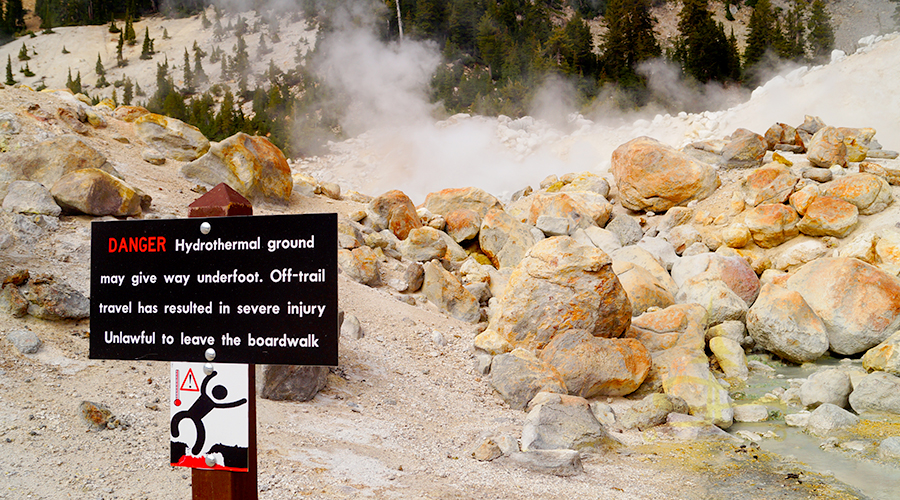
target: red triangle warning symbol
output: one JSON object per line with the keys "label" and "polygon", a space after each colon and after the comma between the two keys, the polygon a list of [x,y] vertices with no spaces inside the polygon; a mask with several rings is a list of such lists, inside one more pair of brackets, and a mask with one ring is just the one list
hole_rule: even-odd
{"label": "red triangle warning symbol", "polygon": [[200,390],[195,377],[193,373],[192,369],[189,369],[180,387],[180,391],[193,392],[199,392]]}

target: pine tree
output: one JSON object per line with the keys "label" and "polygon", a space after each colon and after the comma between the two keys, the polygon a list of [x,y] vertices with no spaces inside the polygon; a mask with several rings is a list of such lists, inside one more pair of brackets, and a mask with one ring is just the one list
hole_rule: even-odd
{"label": "pine tree", "polygon": [[773,49],[777,38],[776,33],[776,18],[772,10],[769,0],[758,0],[753,10],[748,24],[749,32],[744,53],[744,67],[750,67],[762,60],[766,51]]}
{"label": "pine tree", "polygon": [[122,30],[116,26],[115,21],[115,17],[113,16],[115,15],[111,16],[110,25],[108,29],[108,32],[113,34],[120,33],[121,33]]}
{"label": "pine tree", "polygon": [[258,50],[258,56],[260,59],[265,55],[271,52],[271,49],[268,48],[265,41],[264,35],[261,32],[260,34]]}
{"label": "pine tree", "polygon": [[6,71],[6,80],[5,84],[11,86],[17,84],[13,77],[13,74],[11,62],[11,56],[8,55],[8,61]]}
{"label": "pine tree", "polygon": [[142,48],[142,52],[139,58],[143,60],[147,60],[152,58],[153,53],[152,44],[153,43],[149,35],[149,27],[146,27],[144,40]]}
{"label": "pine tree", "polygon": [[123,67],[127,65],[127,62],[124,58],[123,54],[124,38],[124,33],[120,30],[117,46],[117,67]]}
{"label": "pine tree", "polygon": [[26,61],[31,59],[29,55],[26,47],[24,43],[23,43],[18,55],[18,59],[21,61]]}
{"label": "pine tree", "polygon": [[183,73],[184,87],[189,93],[193,93],[194,89],[194,76],[191,70],[190,57],[186,48],[184,50],[184,64]]}
{"label": "pine tree", "polygon": [[134,88],[131,79],[126,76],[123,89],[123,103],[126,105],[130,105],[132,104]]}
{"label": "pine tree", "polygon": [[203,29],[207,29],[212,25],[210,21],[208,19],[206,14],[206,10],[205,9],[201,11],[201,21]]}
{"label": "pine tree", "polygon": [[81,76],[80,70],[79,70],[73,83],[73,92],[77,94],[79,93],[83,93],[82,85]]}
{"label": "pine tree", "polygon": [[25,29],[25,20],[24,22],[25,11],[22,0],[6,0],[6,12],[3,21],[5,31],[10,34],[15,34]]}
{"label": "pine tree", "polygon": [[805,45],[806,36],[803,18],[804,4],[797,0],[795,0],[793,8],[785,14],[783,28],[783,36],[781,39],[781,45],[778,49],[778,53],[780,57],[798,62],[805,58],[806,54]]}
{"label": "pine tree", "polygon": [[165,40],[171,39],[168,33],[167,28],[164,28],[163,34],[162,37]]}
{"label": "pine tree", "polygon": [[99,78],[95,87],[102,88],[110,85],[106,79],[106,74],[99,52],[97,62],[95,67],[95,71]]}
{"label": "pine tree", "polygon": [[725,35],[723,26],[715,22],[708,8],[707,0],[684,0],[683,7],[679,15],[679,28],[680,36],[676,44],[675,57],[681,64],[684,72],[701,82],[707,82],[711,80],[724,81],[730,77],[730,71],[728,55],[729,51],[728,40]]}
{"label": "pine tree", "polygon": [[201,57],[200,52],[194,51],[194,79],[197,83],[202,84],[208,81],[208,77],[203,68],[201,62]]}
{"label": "pine tree", "polygon": [[831,22],[831,18],[826,9],[823,0],[815,0],[812,4],[808,28],[809,32],[808,39],[811,54],[814,61],[819,62],[827,61],[834,46],[834,31]]}
{"label": "pine tree", "polygon": [[605,16],[608,22],[609,28],[604,38],[602,62],[604,71],[608,78],[627,86],[639,85],[642,80],[636,73],[636,67],[639,62],[659,56],[661,52],[653,30],[654,20],[650,14],[648,0],[610,0]]}
{"label": "pine tree", "polygon": [[65,46],[63,46],[61,54],[68,54],[71,52],[67,50]]}
{"label": "pine tree", "polygon": [[124,39],[127,44],[131,46],[136,45],[136,34],[133,25],[132,19],[130,13],[126,18],[126,25],[124,31]]}
{"label": "pine tree", "polygon": [[31,71],[28,63],[26,62],[25,66],[24,67],[21,71],[24,75],[26,77],[32,77],[36,75]]}

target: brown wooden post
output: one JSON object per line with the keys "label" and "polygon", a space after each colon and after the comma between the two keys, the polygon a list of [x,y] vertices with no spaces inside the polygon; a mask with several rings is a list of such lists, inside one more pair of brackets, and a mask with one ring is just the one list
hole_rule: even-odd
{"label": "brown wooden post", "polygon": [[[238,472],[192,469],[192,500],[258,500],[257,453],[255,365],[251,364],[248,367],[249,374],[248,387],[248,472]],[[252,204],[244,197],[223,182],[215,187],[189,205],[189,217],[211,217],[241,215],[252,215]]]}

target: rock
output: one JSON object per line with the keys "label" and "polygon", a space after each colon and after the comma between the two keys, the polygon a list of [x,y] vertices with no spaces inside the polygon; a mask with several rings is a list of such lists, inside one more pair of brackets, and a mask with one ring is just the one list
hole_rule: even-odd
{"label": "rock", "polygon": [[131,123],[135,121],[138,118],[151,113],[145,108],[138,106],[133,106],[123,105],[116,108],[114,112],[114,117],[120,120]]}
{"label": "rock", "polygon": [[626,246],[633,245],[640,241],[643,236],[643,231],[639,223],[633,218],[625,215],[621,215],[614,218],[606,224],[605,229],[615,234],[622,246]]}
{"label": "rock", "polygon": [[458,209],[452,211],[445,215],[446,232],[457,242],[461,242],[472,239],[477,238],[483,218],[479,213],[469,209]]}
{"label": "rock", "polygon": [[21,130],[21,125],[19,120],[16,115],[10,112],[2,112],[0,115],[0,134],[5,135],[13,135],[18,134]]}
{"label": "rock", "polygon": [[762,204],[746,212],[744,222],[750,232],[755,243],[762,248],[773,248],[798,235],[800,231],[797,227],[799,216],[791,207],[781,204]]}
{"label": "rock", "polygon": [[382,266],[382,270],[386,275],[386,283],[395,290],[402,293],[413,293],[421,289],[424,282],[424,269],[421,263],[417,262],[407,262],[393,261],[396,262],[393,266]]}
{"label": "rock", "polygon": [[837,369],[824,369],[814,373],[800,386],[800,399],[803,406],[810,409],[817,408],[820,404],[828,403],[845,409],[848,404],[848,398],[852,390],[849,374],[844,371]]}
{"label": "rock", "polygon": [[559,190],[563,192],[584,191],[598,194],[604,198],[608,198],[610,187],[608,182],[603,178],[591,172],[582,172],[573,176],[571,180]]}
{"label": "rock", "polygon": [[884,341],[866,352],[862,358],[863,368],[870,371],[876,370],[886,372],[895,375],[900,375],[900,330],[891,335]]}
{"label": "rock", "polygon": [[[138,117],[133,121],[135,133],[146,143],[170,159],[189,162],[198,159],[210,150],[210,144],[207,138],[195,127],[176,119],[152,113],[148,113]],[[219,180],[208,184],[215,185],[225,181]],[[240,192],[237,186],[231,186]]]}
{"label": "rock", "polygon": [[166,163],[166,158],[163,154],[156,150],[151,148],[146,148],[141,151],[141,156],[144,161],[153,165],[162,165]]}
{"label": "rock", "polygon": [[509,460],[517,465],[532,471],[564,477],[574,476],[583,473],[583,467],[580,452],[573,450],[535,450],[527,452],[515,452],[509,455]]}
{"label": "rock", "polygon": [[663,266],[667,270],[671,270],[674,264],[679,258],[673,245],[664,239],[657,237],[650,237],[646,236],[638,242],[637,246],[647,251],[657,259]]}
{"label": "rock", "polygon": [[0,311],[4,312],[14,317],[19,318],[24,317],[28,312],[28,308],[29,302],[21,293],[15,284],[10,283],[4,285],[0,291]]}
{"label": "rock", "polygon": [[296,193],[300,195],[310,197],[322,191],[317,180],[311,176],[301,173],[292,173],[292,180],[293,184],[292,193]]}
{"label": "rock", "polygon": [[850,355],[865,351],[883,341],[900,327],[900,279],[859,260],[839,257],[819,259],[802,266],[787,279],[786,287],[801,294],[809,306],[824,323],[832,351],[839,354]]}
{"label": "rock", "polygon": [[120,179],[102,170],[93,168],[73,171],[68,173],[58,180],[51,188],[51,193],[57,204],[64,210],[71,213],[81,213],[97,216],[136,216],[142,213],[142,197],[140,193]]}
{"label": "rock", "polygon": [[[215,186],[223,182],[248,199],[260,198],[280,202],[286,202],[290,200],[294,184],[289,165],[282,152],[264,137],[252,136],[240,132],[212,146],[201,156],[182,166],[181,172],[185,177]],[[161,151],[171,158],[165,151]]]}
{"label": "rock", "polygon": [[629,262],[650,273],[657,283],[663,287],[667,293],[673,296],[677,293],[678,287],[667,270],[660,259],[642,247],[634,245],[630,245],[609,253],[613,260],[614,271],[617,267],[617,262]]}
{"label": "rock", "polygon": [[807,432],[817,436],[823,437],[845,428],[854,426],[859,423],[859,418],[848,411],[833,404],[828,403],[824,403],[813,411],[809,416],[809,420],[806,427]]}
{"label": "rock", "polygon": [[510,407],[516,409],[525,409],[530,400],[540,392],[550,392],[564,394],[568,392],[561,376],[553,367],[541,361],[530,351],[518,348],[508,353],[498,355],[493,358],[490,369],[492,386]]}
{"label": "rock", "polygon": [[[859,167],[860,169],[860,173],[867,173],[879,176],[887,181],[892,185],[900,185],[900,166],[893,164],[884,164],[884,165],[872,162],[862,162]],[[897,157],[897,152],[892,152],[892,159]],[[869,151],[869,157],[872,157],[873,151]]]}
{"label": "rock", "polygon": [[526,451],[567,449],[600,452],[609,451],[618,447],[621,444],[610,436],[592,414],[588,404],[576,405],[550,404],[545,403],[537,406],[528,413],[523,424],[522,439],[522,449]]}
{"label": "rock", "polygon": [[543,232],[547,237],[556,236],[567,236],[570,232],[570,228],[574,227],[574,221],[568,218],[540,215],[535,223],[535,227]]}
{"label": "rock", "polygon": [[365,238],[356,224],[346,220],[339,219],[338,224],[338,248],[347,249],[352,249],[366,244]]}
{"label": "rock", "polygon": [[734,420],[737,422],[762,422],[768,420],[768,409],[765,405],[757,404],[734,405]]}
{"label": "rock", "polygon": [[780,203],[786,203],[793,191],[795,186],[799,180],[787,167],[778,163],[771,163],[755,170],[742,181],[741,190],[745,203],[752,208],[761,204]]}
{"label": "rock", "polygon": [[598,194],[589,192],[560,192],[556,193],[537,193],[519,200],[508,207],[507,211],[521,221],[535,226],[539,218],[543,216],[573,220],[572,230],[576,227],[584,229],[595,225],[601,227],[605,226],[609,219],[612,212],[612,205],[604,198]]}
{"label": "rock", "polygon": [[866,159],[869,148],[869,144],[877,131],[872,128],[856,128],[840,127],[839,130],[843,135],[843,139],[847,152],[847,161],[852,162],[860,162]]}
{"label": "rock", "polygon": [[681,414],[673,412],[668,415],[665,424],[651,428],[644,432],[644,441],[651,442],[662,440],[694,443],[698,441],[726,441],[734,443],[739,440],[701,417]]}
{"label": "rock", "polygon": [[819,167],[828,168],[834,165],[847,166],[847,149],[844,141],[844,137],[840,130],[834,127],[826,126],[815,132],[807,146],[807,156],[811,164]]}
{"label": "rock", "polygon": [[430,227],[418,227],[410,230],[406,238],[401,242],[400,247],[401,252],[405,258],[414,261],[423,262],[443,258],[447,250],[447,245],[441,236],[441,232]]}
{"label": "rock", "polygon": [[693,225],[679,225],[666,232],[663,237],[672,244],[677,254],[682,255],[687,248],[696,243],[701,243],[703,239],[699,231]]}
{"label": "rock", "polygon": [[726,377],[731,379],[746,380],[749,376],[746,357],[743,349],[740,343],[724,337],[718,336],[710,340],[709,347]]}
{"label": "rock", "polygon": [[638,339],[650,352],[652,359],[651,370],[641,389],[655,390],[659,386],[666,394],[682,398],[689,406],[691,413],[722,427],[730,427],[733,417],[730,396],[709,370],[709,361],[704,351],[705,345],[704,335],[706,319],[706,311],[704,307],[694,304],[674,305],[661,311],[649,312],[634,319],[626,337]]}
{"label": "rock", "polygon": [[687,413],[689,409],[687,404],[681,398],[665,394],[653,393],[644,398],[624,411],[618,419],[619,424],[626,429],[637,429],[642,431],[655,426],[665,424],[669,413]]}
{"label": "rock", "polygon": [[257,370],[257,390],[261,398],[279,401],[296,401],[300,402],[312,400],[326,385],[329,367],[325,366],[268,365],[258,365]]}
{"label": "rock", "polygon": [[90,312],[90,302],[88,298],[67,284],[57,282],[51,278],[33,278],[20,288],[21,293],[30,303],[28,307],[28,314],[39,319],[52,320],[77,320],[89,318]]}
{"label": "rock", "polygon": [[5,196],[9,182],[17,180],[25,180],[37,182],[50,188],[62,177],[68,173],[81,169],[96,168],[118,176],[118,172],[107,163],[106,157],[91,146],[80,137],[72,135],[62,135],[39,143],[33,146],[10,152],[0,157],[0,196]]}
{"label": "rock", "polygon": [[[572,232],[572,236],[582,244],[595,246],[608,254],[622,248],[621,242],[616,234],[606,229],[593,226],[582,229],[576,229]],[[585,237],[588,241],[583,241]]]}
{"label": "rock", "polygon": [[729,320],[744,321],[748,308],[747,303],[743,300],[720,279],[716,279],[703,275],[691,278],[684,282],[675,297],[675,302],[679,304],[699,304],[707,310],[705,326],[712,326]]}
{"label": "rock", "polygon": [[895,276],[900,275],[900,231],[882,231],[875,246],[876,266],[887,273]]}
{"label": "rock", "polygon": [[858,221],[858,210],[856,206],[839,198],[828,196],[817,196],[807,208],[803,217],[799,222],[797,227],[801,233],[811,236],[831,236],[843,238],[850,234],[856,226]]}
{"label": "rock", "polygon": [[524,257],[526,252],[535,244],[535,237],[531,232],[528,225],[522,223],[501,209],[494,208],[488,211],[483,220],[479,235],[479,244],[481,249],[490,259],[498,269],[517,266]]}
{"label": "rock", "polygon": [[636,339],[609,339],[596,337],[584,330],[569,330],[555,336],[553,340],[543,349],[540,359],[554,367],[561,375],[570,394],[586,398],[603,395],[614,396],[623,396],[635,391],[641,384],[649,372],[651,360],[649,353]]}
{"label": "rock", "polygon": [[343,249],[338,250],[338,264],[347,277],[365,285],[372,286],[377,286],[381,284],[379,256],[371,247],[363,246],[351,250]]}
{"label": "rock", "polygon": [[659,308],[664,308],[675,304],[674,296],[648,271],[630,262],[613,260],[613,269],[620,283],[625,290],[632,307],[632,316],[637,316],[654,307]]}
{"label": "rock", "polygon": [[458,210],[466,210],[474,212],[478,215],[478,222],[475,227],[480,226],[480,218],[484,217],[490,209],[503,207],[496,197],[478,188],[468,187],[469,188],[446,189],[428,194],[423,205],[426,209],[435,214],[442,215],[446,219],[449,214]]}
{"label": "rock", "polygon": [[786,425],[792,427],[803,427],[805,428],[808,424],[811,413],[807,410],[803,410],[793,414],[787,414],[784,416]]}
{"label": "rock", "polygon": [[900,437],[896,436],[892,436],[884,439],[879,445],[876,452],[878,456],[883,459],[900,459]]}
{"label": "rock", "polygon": [[722,157],[721,164],[726,168],[754,168],[761,165],[767,149],[767,143],[766,138],[760,135],[746,129],[738,129],[732,134],[731,139],[725,146],[722,151]]}
{"label": "rock", "polygon": [[831,170],[825,168],[821,168],[813,167],[814,168],[805,169],[801,174],[804,179],[808,179],[820,183],[825,183],[830,181],[833,179],[834,175]]}
{"label": "rock", "polygon": [[774,150],[778,144],[785,145],[798,146],[802,148],[803,142],[797,130],[792,126],[782,123],[776,123],[767,130],[765,134],[768,149]]}
{"label": "rock", "polygon": [[13,181],[9,186],[5,198],[3,198],[2,209],[9,212],[28,214],[38,214],[47,215],[55,217],[61,213],[61,208],[57,205],[48,189],[40,183],[31,181]]}
{"label": "rock", "polygon": [[823,355],[829,347],[827,331],[825,324],[808,305],[800,293],[769,284],[765,284],[757,300],[747,313],[746,322],[747,330],[758,346],[791,362],[799,364],[814,361]]}
{"label": "rock", "polygon": [[729,320],[708,328],[705,334],[705,340],[707,344],[713,339],[717,337],[723,337],[731,340],[739,344],[744,344],[746,329],[743,322],[739,321]]}
{"label": "rock", "polygon": [[759,294],[760,284],[757,276],[746,260],[740,257],[732,257],[711,253],[705,253],[700,255],[685,257],[679,260],[671,269],[671,275],[674,283],[680,288],[691,278],[701,278],[705,280],[721,280],[739,297],[748,305],[753,304]]}
{"label": "rock", "polygon": [[424,295],[441,310],[445,311],[451,316],[459,320],[471,323],[476,323],[480,320],[481,314],[478,300],[450,273],[434,260],[424,263],[424,282],[422,288]]}
{"label": "rock", "polygon": [[853,410],[861,414],[865,412],[888,413],[900,416],[900,378],[885,372],[876,371],[864,377],[856,386],[849,398],[849,403]]}
{"label": "rock", "polygon": [[809,184],[790,195],[789,200],[790,206],[794,208],[799,215],[803,216],[808,208],[820,193],[820,190],[818,186],[814,184]]}
{"label": "rock", "polygon": [[405,240],[411,230],[422,227],[422,223],[411,200],[401,191],[393,190],[385,193],[373,199],[366,207],[366,213],[376,231],[388,229],[401,240]]}
{"label": "rock", "polygon": [[871,174],[856,174],[845,176],[829,182],[821,187],[822,195],[840,198],[856,206],[859,210],[859,215],[869,215],[879,213],[892,203],[893,199],[892,190],[888,182],[881,178]]}
{"label": "rock", "polygon": [[720,184],[716,171],[709,165],[698,161],[685,154],[648,137],[640,137],[620,146],[613,152],[611,170],[618,188],[622,205],[629,210],[663,212],[675,206],[686,204],[692,200],[701,200],[709,196]]}
{"label": "rock", "polygon": [[555,237],[541,241],[529,250],[526,256],[512,274],[505,290],[500,299],[500,310],[492,319],[489,326],[514,345],[531,348],[544,348],[558,332],[573,329],[583,329],[595,336],[610,338],[622,336],[631,321],[631,306],[624,290],[615,275],[609,257],[600,250],[578,244],[571,237]]}
{"label": "rock", "polygon": [[827,244],[820,240],[816,239],[808,239],[804,241],[792,242],[786,245],[784,249],[775,257],[773,265],[775,270],[786,270],[798,267],[808,262],[833,254],[832,249]]}
{"label": "rock", "polygon": [[322,182],[320,185],[321,194],[331,199],[338,200],[342,199],[341,193],[341,189],[340,185],[330,182]]}
{"label": "rock", "polygon": [[82,401],[79,406],[82,418],[89,426],[91,430],[113,429],[117,427],[126,427],[127,425],[113,415],[113,414],[105,405],[88,401]]}
{"label": "rock", "polygon": [[42,343],[37,334],[29,330],[14,330],[7,333],[6,338],[21,354],[36,354],[40,348]]}
{"label": "rock", "polygon": [[744,224],[739,223],[737,224],[733,224],[723,229],[721,233],[722,241],[727,247],[734,248],[742,248],[747,246],[751,242],[752,238],[750,231]]}
{"label": "rock", "polygon": [[340,337],[346,337],[358,340],[364,337],[364,333],[361,325],[357,317],[351,314],[345,314],[343,323],[341,323],[340,332]]}

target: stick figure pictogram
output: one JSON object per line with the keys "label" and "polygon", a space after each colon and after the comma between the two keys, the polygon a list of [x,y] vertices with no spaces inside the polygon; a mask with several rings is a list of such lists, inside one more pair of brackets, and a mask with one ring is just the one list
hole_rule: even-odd
{"label": "stick figure pictogram", "polygon": [[233,408],[247,403],[247,399],[243,398],[227,403],[219,403],[214,400],[222,400],[228,396],[228,390],[222,385],[216,385],[211,392],[211,398],[207,393],[207,387],[212,378],[218,374],[213,370],[202,382],[200,390],[201,394],[188,410],[179,412],[173,416],[171,424],[171,435],[176,438],[181,434],[178,428],[181,421],[187,418],[194,423],[197,433],[196,441],[190,452],[196,456],[202,451],[206,436],[206,431],[202,421],[214,408]]}

